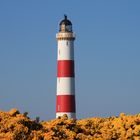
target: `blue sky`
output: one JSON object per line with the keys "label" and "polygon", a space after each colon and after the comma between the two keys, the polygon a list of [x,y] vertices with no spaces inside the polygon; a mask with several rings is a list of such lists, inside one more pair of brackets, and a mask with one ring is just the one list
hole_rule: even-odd
{"label": "blue sky", "polygon": [[29,117],[34,118],[37,116],[44,120],[55,118],[56,83],[56,74],[57,44],[55,36],[58,31],[59,22],[63,19],[63,15],[66,14],[73,24],[73,29],[77,36],[75,43],[76,82],[77,119],[78,118],[96,117],[94,116],[106,117],[119,114],[121,112],[128,114],[135,114],[140,112],[140,100],[140,46],[140,0],[131,1],[133,0],[86,0],[88,1],[73,0],[69,1],[65,0],[58,1],[52,0],[26,0],[22,1],[16,0],[1,0],[0,3],[0,110],[7,110],[14,107],[18,108],[22,113],[26,111],[29,112]]}

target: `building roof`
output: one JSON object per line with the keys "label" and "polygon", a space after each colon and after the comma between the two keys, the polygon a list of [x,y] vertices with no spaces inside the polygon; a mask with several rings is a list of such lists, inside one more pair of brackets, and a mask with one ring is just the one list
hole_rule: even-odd
{"label": "building roof", "polygon": [[72,25],[71,21],[67,19],[67,17],[68,16],[64,15],[64,19],[60,22],[60,26],[63,25],[67,26],[68,25]]}

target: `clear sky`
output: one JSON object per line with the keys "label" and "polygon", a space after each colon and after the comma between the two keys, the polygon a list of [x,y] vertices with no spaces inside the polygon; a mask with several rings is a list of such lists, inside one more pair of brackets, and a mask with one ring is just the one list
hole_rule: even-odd
{"label": "clear sky", "polygon": [[0,0],[0,110],[7,110],[14,107],[18,108],[22,113],[26,111],[29,112],[29,117],[34,118],[37,116],[44,120],[55,119],[56,81],[57,44],[55,36],[58,31],[59,22],[63,19],[63,15],[66,14],[73,24],[73,29],[77,36],[75,43],[76,82],[77,117],[79,118],[96,117],[94,116],[107,117],[117,115],[121,112],[128,114],[133,114],[140,113],[140,0],[88,0],[84,1],[78,0],[20,0]]}

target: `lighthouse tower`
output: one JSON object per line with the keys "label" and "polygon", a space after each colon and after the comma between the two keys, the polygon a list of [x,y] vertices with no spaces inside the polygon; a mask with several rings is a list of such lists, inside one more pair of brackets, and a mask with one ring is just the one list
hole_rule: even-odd
{"label": "lighthouse tower", "polygon": [[56,108],[56,118],[65,114],[67,114],[68,118],[76,118],[76,114],[75,99],[75,81],[74,62],[74,45],[75,35],[72,30],[72,25],[71,21],[67,19],[67,16],[64,16],[64,19],[60,22],[59,26],[59,33],[56,34],[56,37],[58,42],[58,46],[57,65],[57,89]]}

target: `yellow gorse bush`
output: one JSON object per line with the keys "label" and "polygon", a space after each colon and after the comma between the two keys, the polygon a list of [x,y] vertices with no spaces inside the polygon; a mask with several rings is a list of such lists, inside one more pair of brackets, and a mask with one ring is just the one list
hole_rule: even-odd
{"label": "yellow gorse bush", "polygon": [[80,120],[68,119],[66,115],[57,119],[46,121],[38,122],[34,120],[32,120],[24,114],[20,114],[20,113],[17,109],[13,109],[8,112],[5,112],[1,111],[0,114],[0,140],[140,140],[140,114],[134,115],[126,115],[122,112],[118,117],[100,118],[92,118],[84,119]]}

